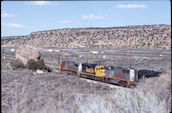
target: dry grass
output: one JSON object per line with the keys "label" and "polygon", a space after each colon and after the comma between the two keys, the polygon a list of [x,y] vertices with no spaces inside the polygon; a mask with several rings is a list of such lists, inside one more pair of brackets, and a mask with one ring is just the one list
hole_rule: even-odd
{"label": "dry grass", "polygon": [[171,111],[171,102],[170,104],[171,98],[171,89],[170,72],[169,70],[166,74],[162,74],[161,77],[156,78],[152,78],[146,81],[146,82],[134,89],[128,89],[122,88],[108,92],[99,94],[91,94],[86,97],[88,98],[83,99],[83,96],[79,95],[77,95],[76,102],[77,105],[79,105],[81,112],[84,113],[84,111],[87,111],[87,113],[105,113],[103,112],[110,113],[137,113],[167,113]]}
{"label": "dry grass", "polygon": [[[152,78],[133,89],[124,88],[119,86],[117,89],[116,87],[105,90],[95,88],[101,84],[92,82],[92,87],[94,87],[94,90],[91,89],[90,82],[86,85],[86,80],[82,81],[83,80],[76,77],[67,76],[65,79],[69,77],[72,81],[65,82],[63,81],[60,82],[58,77],[48,75],[48,77],[42,75],[39,77],[28,75],[29,79],[25,76],[19,80],[13,80],[13,82],[9,82],[8,85],[9,87],[4,87],[2,91],[2,99],[3,113],[5,109],[10,113],[62,113],[60,112],[67,113],[166,113],[170,112],[171,89],[170,70],[166,73],[157,78]],[[9,103],[4,103],[5,95],[6,95]],[[78,84],[71,86],[69,85],[78,81]],[[84,93],[79,87],[85,87]],[[9,92],[5,94],[4,91],[8,89]],[[4,107],[8,105],[8,110]],[[85,90],[91,90],[87,93]],[[11,75],[8,76],[12,79]],[[11,86],[12,90],[9,89]],[[108,85],[105,86],[108,87]]]}

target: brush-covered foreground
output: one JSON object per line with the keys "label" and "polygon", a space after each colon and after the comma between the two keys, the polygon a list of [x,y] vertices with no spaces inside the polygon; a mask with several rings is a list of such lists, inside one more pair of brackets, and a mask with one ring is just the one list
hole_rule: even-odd
{"label": "brush-covered foreground", "polygon": [[125,88],[120,86],[116,86],[94,81],[89,80],[77,77],[78,76],[69,75],[65,73],[55,72],[50,73],[46,72],[42,75],[34,75],[32,71],[26,69],[18,71],[16,70],[11,70],[11,72],[2,71],[2,94],[1,92],[2,103],[1,107],[2,109],[2,113],[62,113],[60,112],[67,113],[127,113],[149,113],[147,112],[156,113],[166,113],[170,112],[171,90],[170,71],[164,74],[157,78],[152,78],[142,83],[133,89]]}

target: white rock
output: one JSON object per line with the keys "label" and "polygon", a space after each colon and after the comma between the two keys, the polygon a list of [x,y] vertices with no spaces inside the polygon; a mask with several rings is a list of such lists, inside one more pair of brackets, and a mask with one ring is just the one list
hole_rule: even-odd
{"label": "white rock", "polygon": [[41,74],[45,73],[41,70],[38,70],[37,68],[36,73]]}
{"label": "white rock", "polygon": [[161,56],[165,56],[162,54],[158,55]]}
{"label": "white rock", "polygon": [[48,49],[48,52],[53,52],[53,49]]}
{"label": "white rock", "polygon": [[54,70],[54,72],[58,72],[57,73],[61,71],[58,70]]}
{"label": "white rock", "polygon": [[89,51],[93,54],[98,54],[98,51]]}
{"label": "white rock", "polygon": [[80,58],[84,57],[84,55],[79,55]]}
{"label": "white rock", "polygon": [[11,52],[14,52],[15,50],[16,49],[11,49]]}

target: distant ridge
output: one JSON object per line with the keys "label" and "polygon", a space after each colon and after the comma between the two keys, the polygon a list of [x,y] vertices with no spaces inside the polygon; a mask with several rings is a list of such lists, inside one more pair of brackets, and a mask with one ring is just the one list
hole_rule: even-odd
{"label": "distant ridge", "polygon": [[171,26],[169,25],[162,24],[159,24],[155,25],[145,25],[123,26],[118,27],[98,28],[70,28],[51,30],[32,32],[31,34],[24,36],[11,36],[1,37],[1,46],[4,47],[11,47],[25,45],[31,45],[37,47],[61,47],[74,48],[78,47],[99,48],[116,48],[120,47],[125,48],[129,47],[129,40],[131,40],[131,46],[134,48],[138,48],[159,49],[164,49],[166,50],[171,49]]}

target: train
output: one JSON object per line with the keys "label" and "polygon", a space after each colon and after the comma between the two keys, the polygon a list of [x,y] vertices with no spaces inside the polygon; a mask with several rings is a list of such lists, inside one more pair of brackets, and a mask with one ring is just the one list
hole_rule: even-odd
{"label": "train", "polygon": [[126,87],[136,86],[138,84],[139,80],[140,79],[144,79],[144,80],[150,77],[153,77],[158,76],[162,73],[148,70],[139,70],[132,68],[128,68],[113,66],[106,66],[102,64],[93,64],[85,63],[70,61],[64,61],[66,60],[62,61],[60,65],[60,69],[61,71],[65,71],[70,72],[80,77],[90,79],[107,83],[118,85]]}

